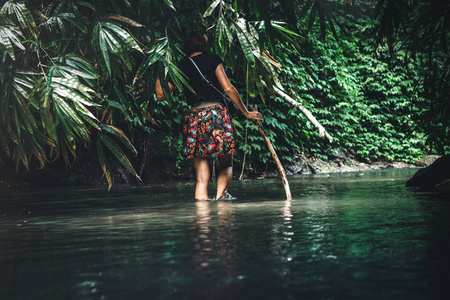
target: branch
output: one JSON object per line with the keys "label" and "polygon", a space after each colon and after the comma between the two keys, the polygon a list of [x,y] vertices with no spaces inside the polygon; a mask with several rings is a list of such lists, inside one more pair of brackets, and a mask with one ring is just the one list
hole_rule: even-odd
{"label": "branch", "polygon": [[[281,176],[285,191],[287,199],[288,200],[292,200],[292,197],[289,185],[287,178],[286,173],[276,153],[276,152],[271,143],[265,132],[261,121],[256,121],[257,124],[260,132],[267,144],[269,150],[277,166]],[[257,110],[252,107],[251,108],[252,111]]]}
{"label": "branch", "polygon": [[[278,94],[281,98],[301,111],[307,118],[318,130],[321,137],[325,137],[324,136],[328,139],[330,143],[333,141],[333,138],[329,135],[325,129],[317,120],[311,113],[311,112],[300,103],[296,101],[291,97],[274,85],[273,88],[276,94]],[[262,82],[265,87],[267,88],[267,84],[264,82]]]}

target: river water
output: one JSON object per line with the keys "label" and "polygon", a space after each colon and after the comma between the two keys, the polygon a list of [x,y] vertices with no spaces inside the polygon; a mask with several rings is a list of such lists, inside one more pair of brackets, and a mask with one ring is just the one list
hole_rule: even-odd
{"label": "river water", "polygon": [[232,201],[192,201],[193,183],[170,183],[131,187],[116,187],[109,193],[99,188],[25,189],[21,191],[0,191],[0,299],[248,299],[450,299],[450,200],[448,196],[422,192],[405,187],[405,182],[416,170],[394,170],[294,177],[288,178],[294,200],[286,201],[280,178],[231,182],[230,193],[239,198]]}

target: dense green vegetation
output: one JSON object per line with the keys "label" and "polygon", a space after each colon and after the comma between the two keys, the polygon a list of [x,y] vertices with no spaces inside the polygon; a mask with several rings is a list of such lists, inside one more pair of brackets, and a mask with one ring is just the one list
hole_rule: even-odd
{"label": "dense green vegetation", "polygon": [[[187,106],[182,95],[184,78],[175,65],[182,55],[180,47],[184,35],[193,29],[208,33],[210,50],[223,57],[231,79],[239,90],[245,103],[257,106],[264,116],[264,125],[282,159],[289,160],[299,152],[327,159],[345,153],[367,161],[382,159],[412,162],[428,152],[448,152],[449,129],[448,88],[449,67],[447,23],[449,6],[438,1],[352,1],[334,0],[294,1],[209,1],[133,0],[85,1],[10,1],[3,4],[0,14],[0,161],[12,160],[17,167],[33,168],[36,161],[42,167],[55,160],[63,158],[68,165],[74,164],[81,153],[94,152],[111,185],[108,162],[113,156],[138,178],[148,154],[167,157],[174,160],[180,169],[189,164],[181,158],[180,129]],[[238,161],[263,165],[270,161],[270,156],[255,126],[237,113],[234,117],[239,133]],[[311,111],[334,139],[332,145],[320,136],[306,118],[272,91],[274,84],[280,87]],[[153,94],[155,78],[158,73],[164,86],[171,75],[180,91],[165,103],[157,103]],[[402,4],[398,19],[390,18]]]}
{"label": "dense green vegetation", "polygon": [[[298,94],[319,118],[324,126],[331,132],[335,141],[333,150],[354,151],[357,156],[365,160],[382,159],[412,162],[425,153],[423,133],[418,130],[413,131],[414,127],[412,115],[420,109],[414,103],[414,98],[419,97],[415,91],[420,78],[421,65],[413,62],[404,63],[400,52],[394,59],[380,48],[374,56],[373,41],[369,38],[364,38],[364,28],[370,27],[370,20],[359,20],[359,24],[352,29],[353,35],[340,36],[338,40],[330,38],[326,41],[310,38],[303,47],[307,49],[303,57],[294,62],[287,56],[284,63],[291,68],[286,71],[296,78],[305,78],[299,82],[290,82],[286,85]],[[309,143],[305,147],[317,155],[323,155],[324,149]],[[304,64],[304,70],[297,68],[298,64]]]}

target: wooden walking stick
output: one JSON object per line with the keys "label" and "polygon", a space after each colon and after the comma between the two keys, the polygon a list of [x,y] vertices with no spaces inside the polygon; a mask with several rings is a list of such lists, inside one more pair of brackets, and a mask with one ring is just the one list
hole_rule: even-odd
{"label": "wooden walking stick", "polygon": [[[269,139],[265,133],[263,126],[261,121],[256,121],[257,124],[260,132],[266,142],[274,160],[277,166],[280,173],[286,194],[287,200],[292,200],[292,198],[285,170],[284,169]],[[252,110],[256,110],[252,107],[251,108]]]}

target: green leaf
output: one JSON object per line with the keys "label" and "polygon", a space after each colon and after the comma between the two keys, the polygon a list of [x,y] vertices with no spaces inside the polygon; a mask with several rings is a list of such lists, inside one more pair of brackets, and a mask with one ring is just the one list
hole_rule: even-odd
{"label": "green leaf", "polygon": [[80,67],[80,68],[90,72],[92,73],[95,72],[95,71],[91,64],[85,58],[74,53],[69,53],[62,56],[60,56],[56,58],[53,59],[56,60],[61,60],[61,62],[64,62],[69,65],[76,66]]}
{"label": "green leaf", "polygon": [[53,67],[58,70],[63,70],[68,72],[73,78],[73,75],[76,75],[82,78],[87,79],[95,79],[99,78],[99,75],[95,73],[91,72],[87,72],[83,70],[80,70],[80,69],[68,66],[60,65]]}
{"label": "green leaf", "polygon": [[89,96],[89,93],[94,93],[94,91],[90,88],[86,86],[85,86],[78,81],[78,79],[72,77],[72,78],[53,77],[52,80],[54,83],[58,83],[58,84],[69,88],[74,89],[82,93],[87,96]]}
{"label": "green leaf", "polygon": [[51,68],[47,74],[47,81],[46,86],[47,90],[50,90],[51,85],[52,81],[53,73],[54,70],[52,69]]}
{"label": "green leaf", "polygon": [[61,110],[64,114],[63,116],[59,116],[65,119],[68,118],[77,124],[81,126],[79,127],[84,127],[85,125],[83,121],[78,115],[70,106],[64,99],[64,98],[54,95],[54,100],[56,105],[58,105]]}
{"label": "green leaf", "polygon": [[261,55],[257,54],[257,56],[259,60],[262,64],[267,72],[269,73],[271,77],[271,81],[269,82],[275,82],[275,83],[279,89],[283,90],[284,89],[277,75],[275,70],[272,65],[272,63],[265,55]]}
{"label": "green leaf", "polygon": [[45,152],[41,146],[36,140],[33,135],[32,135],[25,131],[23,135],[24,140],[25,144],[32,148],[32,152],[33,154],[39,162],[40,163],[40,167],[43,168],[44,167],[47,160],[47,158]]}
{"label": "green leaf", "polygon": [[[24,166],[25,166],[28,171],[29,169],[29,159],[27,155],[23,146],[23,143],[18,143],[20,144],[15,145],[15,150],[17,150],[17,152],[15,153],[22,162]],[[18,165],[18,163],[15,164]]]}
{"label": "green leaf", "polygon": [[177,10],[175,8],[172,1],[170,0],[164,0],[165,4],[170,8],[175,11]]}
{"label": "green leaf", "polygon": [[104,62],[108,72],[111,76],[111,67],[110,60],[107,47],[106,37],[105,33],[101,30],[101,26],[99,26],[98,33],[98,39],[99,45]]}
{"label": "green leaf", "polygon": [[223,0],[214,0],[208,8],[203,15],[203,18],[205,18],[211,15],[212,13],[215,9],[222,1]]}
{"label": "green leaf", "polygon": [[100,165],[107,180],[108,184],[108,191],[111,189],[112,185],[112,180],[108,166],[106,157],[101,143],[101,138],[99,137],[101,136],[97,137],[96,144],[97,153]]}
{"label": "green leaf", "polygon": [[137,151],[128,138],[122,130],[118,128],[111,125],[104,124],[100,124],[101,129],[107,132],[112,134],[118,138],[129,150],[133,152],[133,154],[137,155],[138,153]]}
{"label": "green leaf", "polygon": [[64,113],[59,106],[55,106],[54,111],[56,115],[61,116],[63,116],[59,118],[59,130],[61,127],[64,135],[61,135],[60,140],[60,146],[62,146],[58,149],[64,148],[64,143],[74,143],[75,139],[75,135],[81,135],[78,130],[77,128],[69,118],[64,118]]}
{"label": "green leaf", "polygon": [[4,122],[3,124],[5,128],[7,135],[9,135],[12,140],[15,144],[19,144],[20,143],[19,138],[18,138],[16,133],[11,126],[11,122],[10,121],[12,118],[10,114],[10,110],[8,106],[8,109],[5,109],[2,113],[4,120],[8,120],[8,122]]}
{"label": "green leaf", "polygon": [[248,26],[249,30],[248,37],[251,44],[253,48],[259,52],[260,52],[260,50],[258,46],[259,42],[258,44],[259,35],[255,28],[253,26],[250,25]]}
{"label": "green leaf", "polygon": [[36,38],[36,25],[32,15],[30,11],[26,8],[25,4],[21,3],[16,3],[13,1],[7,1],[3,6],[0,12],[1,18],[4,19],[7,15],[11,16],[14,15],[22,28],[22,29],[27,30]]}
{"label": "green leaf", "polygon": [[[308,31],[311,31],[312,28],[316,18],[317,17],[318,9],[316,9],[317,5],[316,6],[316,2],[314,2],[313,6],[313,10],[312,8],[309,18],[308,29]],[[312,2],[311,0],[310,2]]]}
{"label": "green leaf", "polygon": [[150,53],[150,54],[146,59],[141,65],[136,74],[135,79],[136,80],[137,78],[141,78],[144,73],[145,73],[149,66],[156,62],[163,57],[164,53],[160,53],[155,51],[155,52]]}
{"label": "green leaf", "polygon": [[22,4],[18,3],[14,8],[17,17],[23,29],[28,29],[35,37],[36,24],[32,15],[30,11],[25,6],[25,4]]}
{"label": "green leaf", "polygon": [[106,41],[108,43],[109,47],[112,51],[112,53],[121,58],[121,59],[129,70],[133,69],[127,52],[122,43],[111,33],[105,30],[104,32],[108,38]]}
{"label": "green leaf", "polygon": [[134,49],[142,53],[143,53],[142,49],[140,47],[132,36],[127,32],[120,27],[112,23],[108,22],[103,22],[102,24],[116,34],[127,44],[133,49]]}
{"label": "green leaf", "polygon": [[78,102],[74,102],[75,109],[83,115],[80,116],[86,116],[86,118],[83,118],[86,120],[94,127],[99,130],[100,130],[100,128],[97,123],[100,122],[92,112],[80,103]]}
{"label": "green leaf", "polygon": [[124,167],[131,173],[140,181],[140,178],[127,157],[120,147],[109,137],[103,134],[99,134],[102,141],[108,148]]}
{"label": "green leaf", "polygon": [[[126,107],[123,105],[115,101],[108,100],[107,102],[109,106],[117,108],[120,110],[127,120],[131,121],[131,117],[128,112]],[[119,96],[120,98],[120,95]]]}
{"label": "green leaf", "polygon": [[283,24],[288,24],[284,22],[282,22],[272,21],[271,23],[273,27],[279,30],[294,36],[300,37],[300,35],[295,32],[285,28],[280,25]]}
{"label": "green leaf", "polygon": [[11,41],[8,35],[3,28],[0,28],[0,44],[4,45],[6,49],[7,52],[13,61],[15,61],[15,56],[14,49],[12,45]]}
{"label": "green leaf", "polygon": [[239,25],[237,26],[236,27],[236,32],[243,51],[246,57],[252,68],[256,67],[255,66],[255,59],[253,54],[253,50],[246,37],[245,22],[243,25],[242,22],[235,23]]}
{"label": "green leaf", "polygon": [[53,88],[53,93],[65,98],[69,99],[75,103],[79,103],[80,105],[101,107],[101,105],[94,103],[83,97],[74,91],[60,86]]}
{"label": "green leaf", "polygon": [[89,141],[90,135],[84,122],[78,115],[69,105],[69,104],[64,101],[64,99],[58,96],[54,95],[55,105],[59,110],[58,115],[61,122],[67,122],[68,125],[70,125],[70,131],[78,135],[86,141]]}
{"label": "green leaf", "polygon": [[48,135],[52,140],[53,142],[58,143],[58,140],[56,132],[56,124],[53,119],[53,117],[51,111],[51,101],[50,94],[47,88],[40,97],[40,110],[39,110],[45,129],[46,130]]}
{"label": "green leaf", "polygon": [[1,33],[0,38],[3,39],[8,38],[12,44],[13,44],[21,50],[26,50],[26,49],[23,45],[21,40],[24,37],[22,33],[16,28],[12,26],[8,25],[2,25],[4,26],[0,26],[0,31]]}
{"label": "green leaf", "polygon": [[215,44],[218,45],[221,50],[224,48],[222,43],[223,39],[223,28],[224,24],[223,19],[221,16],[216,23],[215,40]]}
{"label": "green leaf", "polygon": [[187,77],[175,64],[171,63],[169,65],[169,72],[177,87],[180,91],[183,91],[183,87],[178,81],[178,80],[182,82],[191,92],[195,93],[195,92],[191,86],[189,84],[186,79]]}
{"label": "green leaf", "polygon": [[37,126],[37,124],[34,117],[29,108],[27,103],[23,100],[23,98],[18,95],[15,95],[15,98],[18,104],[19,104],[20,110],[19,110],[22,115],[22,121],[26,127],[29,132],[32,133]]}

